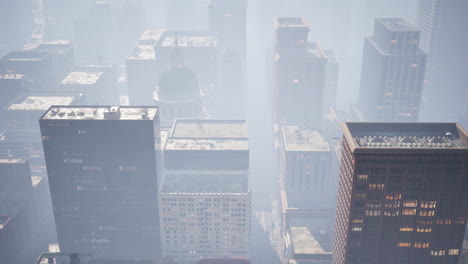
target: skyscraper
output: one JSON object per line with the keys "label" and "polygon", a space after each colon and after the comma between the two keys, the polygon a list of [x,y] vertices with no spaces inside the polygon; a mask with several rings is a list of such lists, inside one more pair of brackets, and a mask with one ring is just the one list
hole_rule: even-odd
{"label": "skyscraper", "polygon": [[374,35],[365,40],[359,99],[359,108],[365,121],[416,121],[418,118],[423,88],[424,76],[426,64],[426,54],[419,48],[420,32],[415,26],[403,19],[390,18],[390,19],[375,19]]}
{"label": "skyscraper", "polygon": [[176,119],[168,139],[164,146],[165,173],[160,193],[160,212],[163,252],[164,256],[171,257],[182,263],[193,263],[204,258],[234,258],[249,259],[250,250],[251,210],[251,195],[249,185],[249,145],[246,122],[242,120],[224,120]]}
{"label": "skyscraper", "polygon": [[246,31],[247,9],[247,0],[211,0],[209,7],[209,28],[211,32],[218,33],[220,37],[220,44],[222,48],[240,49],[244,55],[246,42]]}
{"label": "skyscraper", "polygon": [[416,21],[416,25],[422,30],[421,37],[421,48],[428,53],[428,65],[426,77],[427,83],[425,97],[422,114],[423,120],[445,121],[458,121],[464,114],[468,114],[468,93],[465,88],[468,81],[468,76],[465,69],[468,58],[468,53],[466,49],[468,45],[468,35],[464,34],[468,20],[466,13],[468,6],[468,2],[461,0],[444,1],[440,0],[419,0]]}
{"label": "skyscraper", "polygon": [[325,71],[327,60],[326,56],[318,44],[313,42],[307,43],[309,28],[301,17],[278,17],[275,21],[276,34],[275,71],[274,104],[275,118],[277,123],[283,125],[300,125],[317,127],[321,126]]}
{"label": "skyscraper", "polygon": [[460,256],[468,213],[468,133],[460,125],[453,123],[346,123],[342,125],[344,133],[337,206],[333,258],[335,264],[369,264],[380,263],[421,264],[432,263],[457,264]]}
{"label": "skyscraper", "polygon": [[158,169],[161,165],[160,160],[159,113],[157,107],[77,107],[53,106],[40,119],[41,131],[60,248],[64,252],[86,252],[101,256],[111,256],[117,258],[153,258],[159,254],[158,180]]}

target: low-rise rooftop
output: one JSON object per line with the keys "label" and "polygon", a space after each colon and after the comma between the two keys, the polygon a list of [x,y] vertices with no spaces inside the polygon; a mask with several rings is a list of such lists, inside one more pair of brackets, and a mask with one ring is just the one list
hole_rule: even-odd
{"label": "low-rise rooftop", "polygon": [[120,106],[52,106],[41,118],[41,120],[153,120],[156,116],[158,108],[156,107],[142,107]]}
{"label": "low-rise rooftop", "polygon": [[48,57],[50,55],[46,52],[26,51],[14,51],[1,58],[0,61],[20,62],[23,61],[41,61]]}
{"label": "low-rise rooftop", "polygon": [[244,139],[248,138],[248,132],[246,120],[228,120],[206,119],[175,119],[171,134],[171,139],[181,138],[214,139]]}
{"label": "low-rise rooftop", "polygon": [[208,150],[212,151],[221,150],[246,151],[250,150],[249,149],[249,143],[247,139],[241,139],[237,140],[233,139],[217,139],[213,140],[205,139],[169,139],[166,144],[165,150]]}
{"label": "low-rise rooftop", "polygon": [[309,30],[309,28],[308,26],[302,17],[277,17],[275,20],[275,27],[278,28],[301,28]]}
{"label": "low-rise rooftop", "polygon": [[62,82],[63,85],[91,85],[97,83],[103,72],[71,72],[66,76]]}
{"label": "low-rise rooftop", "polygon": [[411,23],[404,19],[400,18],[377,18],[376,20],[383,24],[388,30],[393,31],[419,31],[414,24]]}
{"label": "low-rise rooftop", "polygon": [[310,232],[306,227],[290,227],[290,231],[292,247],[294,255],[330,255],[331,258],[331,253],[324,250],[319,243],[313,236]]}
{"label": "low-rise rooftop", "polygon": [[320,46],[317,42],[308,42],[307,45],[307,53],[310,55],[314,56],[314,57],[322,59],[326,59],[327,57],[326,55]]}
{"label": "low-rise rooftop", "polygon": [[163,34],[163,33],[167,31],[164,29],[158,29],[156,30],[151,29],[145,30],[138,42],[139,45],[155,45],[159,40]]}
{"label": "low-rise rooftop", "polygon": [[128,60],[155,60],[156,56],[155,55],[154,47],[151,45],[138,45],[135,50],[135,52],[127,57]]}
{"label": "low-rise rooftop", "polygon": [[23,95],[16,99],[13,103],[8,106],[7,110],[12,111],[44,111],[48,109],[54,105],[70,105],[74,102],[75,98],[74,96],[31,96]]}
{"label": "low-rise rooftop", "polygon": [[348,140],[355,144],[355,147],[360,148],[399,149],[459,149],[468,150],[468,133],[459,125],[455,123],[358,123],[350,122],[343,124],[344,133]]}
{"label": "low-rise rooftop", "polygon": [[163,33],[157,45],[161,47],[169,47],[171,48],[175,46],[175,38],[177,33],[178,44],[180,48],[189,47],[218,47],[218,39],[216,35],[212,33],[208,32],[200,31],[167,31]]}
{"label": "low-rise rooftop", "polygon": [[0,80],[19,80],[24,78],[24,75],[22,74],[14,74],[16,73],[11,74],[7,73],[9,74],[0,74]]}
{"label": "low-rise rooftop", "polygon": [[294,151],[309,152],[316,151],[325,152],[330,151],[329,145],[321,134],[316,130],[310,129],[305,127],[297,126],[283,126],[282,129],[283,143],[286,151]]}

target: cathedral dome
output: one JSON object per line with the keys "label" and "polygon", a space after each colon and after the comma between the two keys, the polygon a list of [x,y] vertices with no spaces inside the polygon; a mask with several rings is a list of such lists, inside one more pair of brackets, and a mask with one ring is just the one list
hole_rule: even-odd
{"label": "cathedral dome", "polygon": [[198,80],[195,73],[191,70],[184,66],[179,67],[173,67],[168,71],[162,74],[159,82],[158,89],[159,96],[162,100],[164,98],[170,100],[182,100],[186,99],[186,100],[198,97],[200,96],[200,91],[199,87]]}

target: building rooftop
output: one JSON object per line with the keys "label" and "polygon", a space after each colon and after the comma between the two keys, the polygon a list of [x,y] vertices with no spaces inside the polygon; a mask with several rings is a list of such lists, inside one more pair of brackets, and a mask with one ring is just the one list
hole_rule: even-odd
{"label": "building rooftop", "polygon": [[41,120],[153,120],[156,116],[158,108],[156,107],[141,107],[119,106],[52,106],[41,118]]}
{"label": "building rooftop", "polygon": [[26,51],[14,51],[1,58],[0,61],[8,61],[12,62],[25,61],[41,61],[50,55],[46,52]]}
{"label": "building rooftop", "polygon": [[308,54],[313,56],[317,58],[321,58],[326,59],[327,57],[326,55],[320,46],[317,42],[308,42],[307,45],[307,52]]}
{"label": "building rooftop", "polygon": [[232,7],[247,7],[247,0],[211,0],[209,6],[215,6]]}
{"label": "building rooftop", "polygon": [[47,52],[51,51],[62,52],[72,49],[73,47],[72,43],[68,40],[55,40],[57,41],[44,42],[38,45],[35,49],[35,51],[42,51]]}
{"label": "building rooftop", "polygon": [[71,72],[63,79],[62,84],[65,85],[91,85],[96,83],[99,79],[103,73],[104,72]]}
{"label": "building rooftop", "polygon": [[343,124],[344,134],[348,142],[352,143],[354,148],[367,149],[427,149],[464,150],[468,151],[468,134],[459,124],[453,123],[361,123],[349,122]]}
{"label": "building rooftop", "polygon": [[220,150],[249,151],[249,143],[247,139],[241,139],[237,140],[233,139],[217,139],[213,140],[205,139],[168,139],[164,150],[208,150],[213,151]]}
{"label": "building rooftop", "polygon": [[205,119],[176,119],[174,122],[171,134],[171,139],[181,138],[192,139],[248,139],[248,132],[246,120],[227,120]]}
{"label": "building rooftop", "polygon": [[54,105],[71,105],[76,98],[73,96],[30,96],[24,95],[15,99],[13,103],[8,106],[7,110],[12,111],[44,111],[48,109]]}
{"label": "building rooftop", "polygon": [[329,50],[323,50],[323,51],[325,55],[328,60],[328,63],[338,63],[338,61],[334,52],[335,51]]}
{"label": "building rooftop", "polygon": [[0,80],[17,80],[25,78],[23,74],[16,74],[12,73],[14,74],[0,74]]}
{"label": "building rooftop", "polygon": [[27,160],[23,159],[0,159],[0,164],[23,164],[27,162]]}
{"label": "building rooftop", "polygon": [[329,145],[320,133],[316,130],[311,129],[299,126],[282,126],[282,133],[284,146],[286,151],[308,151],[306,152],[318,151],[322,152],[326,151],[330,151]]}
{"label": "building rooftop", "polygon": [[175,36],[177,33],[178,43],[179,47],[183,48],[186,47],[218,47],[218,37],[214,34],[209,32],[201,31],[165,31],[158,42],[157,46],[162,47],[168,47],[172,48],[175,44]]}
{"label": "building rooftop", "polygon": [[411,23],[404,19],[400,18],[376,18],[376,21],[378,21],[384,25],[388,30],[393,31],[419,31],[414,24]]}
{"label": "building rooftop", "polygon": [[156,56],[155,54],[154,47],[151,45],[138,45],[135,50],[135,52],[127,57],[128,60],[155,60]]}
{"label": "building rooftop", "polygon": [[309,28],[305,21],[302,17],[276,17],[275,22],[275,27],[278,28],[301,28],[309,30]]}
{"label": "building rooftop", "polygon": [[319,243],[312,235],[309,230],[305,227],[290,227],[290,231],[292,247],[294,255],[304,255],[327,254],[332,254],[327,252],[323,249]]}
{"label": "building rooftop", "polygon": [[163,34],[163,33],[167,31],[164,29],[159,29],[155,30],[150,29],[146,30],[145,30],[138,42],[139,45],[152,45],[154,46],[159,40]]}

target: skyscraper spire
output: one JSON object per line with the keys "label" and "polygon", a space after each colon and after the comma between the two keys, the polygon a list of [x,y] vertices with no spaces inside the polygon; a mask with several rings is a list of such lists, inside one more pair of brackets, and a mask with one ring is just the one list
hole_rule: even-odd
{"label": "skyscraper spire", "polygon": [[172,62],[171,67],[174,68],[178,68],[183,66],[183,55],[180,49],[179,44],[178,35],[179,34],[175,33],[174,40],[174,46],[172,54]]}

